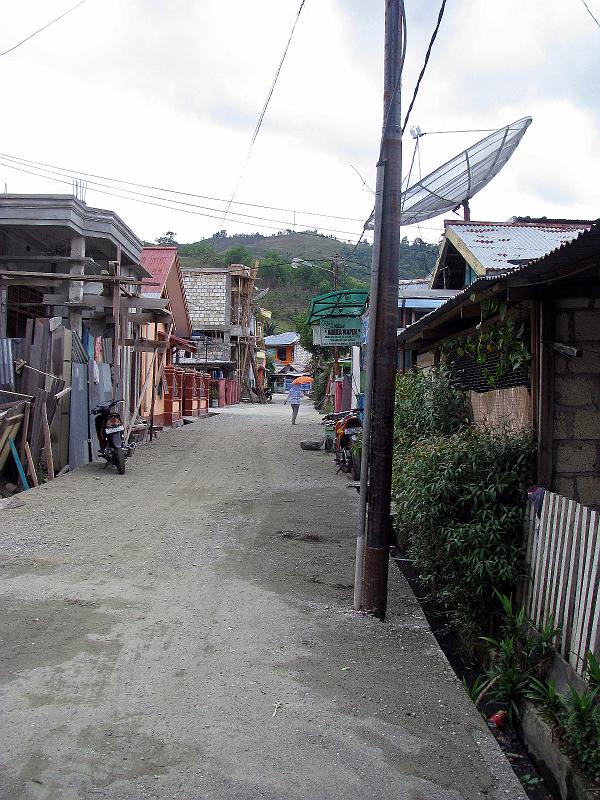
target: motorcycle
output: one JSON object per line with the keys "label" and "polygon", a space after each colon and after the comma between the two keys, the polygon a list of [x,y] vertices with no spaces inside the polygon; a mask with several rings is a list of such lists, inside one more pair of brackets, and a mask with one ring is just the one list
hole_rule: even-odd
{"label": "motorcycle", "polygon": [[263,387],[263,393],[265,398],[267,402],[272,402],[272,399],[273,395],[271,387],[265,386],[267,387]]}
{"label": "motorcycle", "polygon": [[[356,455],[356,443],[362,429],[362,424],[357,410],[347,412],[340,412],[327,415],[322,419],[326,427],[326,433],[329,426],[334,426],[334,432],[332,445],[335,450],[335,460],[338,465],[338,471],[351,472],[354,479],[358,480],[360,476],[360,455]],[[327,438],[326,434],[326,450],[327,448]]]}
{"label": "motorcycle", "polygon": [[100,404],[93,409],[91,413],[95,415],[95,424],[100,450],[99,455],[107,461],[107,465],[114,464],[121,475],[125,473],[125,460],[132,454],[135,447],[134,443],[125,444],[124,427],[121,416],[116,409],[120,401],[113,402]]}

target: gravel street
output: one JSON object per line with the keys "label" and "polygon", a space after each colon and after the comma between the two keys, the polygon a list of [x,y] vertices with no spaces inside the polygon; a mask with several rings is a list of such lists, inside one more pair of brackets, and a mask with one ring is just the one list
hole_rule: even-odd
{"label": "gravel street", "polygon": [[309,405],[301,406],[297,427],[290,426],[291,411],[278,396],[270,406],[242,405],[163,435],[139,449],[122,477],[98,462],[22,495],[24,507],[0,510],[0,717],[0,797],[4,800],[48,800],[148,798],[270,800],[518,800],[525,797],[512,770],[443,656],[411,591],[395,566],[391,566],[389,614],[386,624],[351,612],[357,494],[346,487],[347,476],[336,475],[331,454],[301,451],[299,440],[320,435],[319,418]]}

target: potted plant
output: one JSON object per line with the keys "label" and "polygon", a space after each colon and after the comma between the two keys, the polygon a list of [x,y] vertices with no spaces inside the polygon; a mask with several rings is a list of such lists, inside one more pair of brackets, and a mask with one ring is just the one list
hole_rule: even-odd
{"label": "potted plant", "polygon": [[209,390],[209,394],[210,404],[212,408],[218,408],[219,403],[218,400],[218,391],[215,385],[211,385]]}

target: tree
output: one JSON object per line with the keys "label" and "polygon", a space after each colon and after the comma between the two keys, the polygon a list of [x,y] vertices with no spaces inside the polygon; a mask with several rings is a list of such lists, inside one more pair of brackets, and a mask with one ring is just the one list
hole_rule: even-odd
{"label": "tree", "polygon": [[251,252],[244,246],[234,246],[225,251],[224,256],[227,265],[236,264],[242,264],[249,267],[254,263],[254,258]]}
{"label": "tree", "polygon": [[264,335],[267,336],[275,335],[276,331],[276,323],[272,320],[266,320],[264,323]]}
{"label": "tree", "polygon": [[203,240],[179,246],[179,256],[194,258],[197,266],[225,266],[225,259],[223,254],[218,253],[210,240]]}
{"label": "tree", "polygon": [[177,242],[175,239],[176,233],[172,231],[167,231],[164,235],[156,239],[156,244],[163,246],[176,246]]}

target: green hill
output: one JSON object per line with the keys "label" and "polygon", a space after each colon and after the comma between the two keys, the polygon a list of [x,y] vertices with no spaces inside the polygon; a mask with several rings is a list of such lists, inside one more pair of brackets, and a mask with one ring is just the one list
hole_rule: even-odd
{"label": "green hill", "polygon": [[[235,234],[230,236],[224,231],[220,231],[211,238],[188,244],[178,244],[182,266],[216,266],[239,262],[250,266],[257,258],[260,262],[257,284],[259,288],[270,288],[263,302],[272,312],[277,331],[293,329],[295,315],[307,311],[311,297],[332,289],[332,276],[325,270],[331,270],[333,260],[337,255],[340,264],[339,287],[350,288],[368,286],[370,279],[372,246],[364,241],[358,247],[332,237],[309,231],[303,232],[287,231],[267,236],[259,234]],[[412,244],[404,237],[401,247],[401,278],[426,277],[433,268],[437,254],[437,246],[428,244],[417,238]],[[320,267],[303,266],[293,269],[290,264],[293,258],[299,258]]]}

